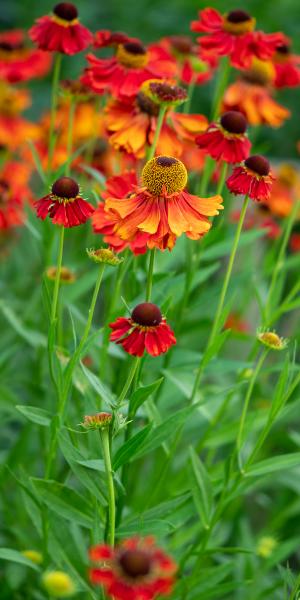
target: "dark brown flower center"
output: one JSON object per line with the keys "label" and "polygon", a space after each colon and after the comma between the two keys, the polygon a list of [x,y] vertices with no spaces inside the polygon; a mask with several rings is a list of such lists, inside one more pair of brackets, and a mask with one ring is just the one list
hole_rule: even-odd
{"label": "dark brown flower center", "polygon": [[231,22],[232,23],[241,23],[252,19],[249,13],[245,11],[237,9],[228,13],[226,17],[227,21]]}
{"label": "dark brown flower center", "polygon": [[9,198],[9,187],[8,183],[4,180],[0,180],[0,206],[2,206],[7,203],[7,202]]}
{"label": "dark brown flower center", "polygon": [[243,114],[238,111],[228,111],[222,115],[220,122],[223,128],[230,133],[237,134],[244,134],[247,128],[247,123],[246,119]]}
{"label": "dark brown flower center", "polygon": [[138,106],[141,111],[148,114],[152,116],[158,116],[159,112],[159,105],[153,102],[147,95],[142,92],[139,92],[136,99],[137,103]]}
{"label": "dark brown flower center", "polygon": [[0,41],[0,42],[0,50],[3,50],[8,52],[12,52],[16,50],[21,50],[25,47],[23,42],[2,41]]}
{"label": "dark brown flower center", "polygon": [[170,167],[178,162],[176,158],[165,156],[160,156],[156,158],[156,164],[162,167]]}
{"label": "dark brown flower center", "polygon": [[144,326],[157,326],[161,323],[162,317],[161,311],[158,306],[152,303],[146,302],[140,304],[136,306],[132,312],[131,317],[133,321],[139,325]]}
{"label": "dark brown flower center", "polygon": [[268,160],[264,157],[260,155],[253,155],[251,156],[245,160],[245,166],[256,173],[261,176],[266,176],[269,174],[270,170],[270,164]]}
{"label": "dark brown flower center", "polygon": [[62,19],[66,21],[71,21],[77,18],[78,16],[78,12],[76,7],[71,3],[59,3],[54,7],[53,11],[55,15]]}
{"label": "dark brown flower center", "polygon": [[145,55],[147,51],[143,45],[136,42],[128,42],[124,44],[123,43],[123,47],[128,53],[136,55]]}
{"label": "dark brown flower center", "polygon": [[118,561],[124,573],[130,578],[134,579],[145,576],[149,574],[151,569],[151,559],[148,553],[142,550],[136,549],[128,549],[123,552],[119,558]]}
{"label": "dark brown flower center", "polygon": [[188,36],[182,35],[173,35],[175,36],[170,36],[169,39],[173,48],[178,52],[182,54],[188,54],[192,53],[193,47],[193,43],[192,39]]}
{"label": "dark brown flower center", "polygon": [[55,182],[52,186],[52,193],[56,196],[60,198],[68,198],[66,199],[76,198],[79,192],[79,187],[76,181],[69,177],[62,177],[55,181]]}
{"label": "dark brown flower center", "polygon": [[281,44],[276,47],[276,52],[283,55],[288,55],[290,52],[290,48],[288,44]]}

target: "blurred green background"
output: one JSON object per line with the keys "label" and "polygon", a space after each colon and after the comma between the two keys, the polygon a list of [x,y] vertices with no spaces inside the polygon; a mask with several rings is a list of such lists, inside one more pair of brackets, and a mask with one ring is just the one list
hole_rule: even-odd
{"label": "blurred green background", "polygon": [[[221,0],[214,2],[205,2],[197,0],[109,0],[74,0],[83,23],[93,31],[100,29],[110,29],[122,31],[141,38],[145,42],[154,41],[165,35],[184,33],[189,33],[189,25],[191,20],[196,18],[198,10],[210,5],[223,12],[239,8],[249,11],[257,20],[257,26],[267,32],[282,31],[292,39],[294,51],[300,53],[300,0],[253,0],[228,2]],[[257,149],[275,158],[298,158],[296,145],[300,137],[300,88],[284,90],[277,94],[277,100],[291,110],[294,115],[278,130],[272,130],[262,127],[257,136]],[[37,17],[50,12],[55,3],[50,0],[2,0],[1,6],[0,25],[1,29],[20,27],[29,28]],[[47,107],[49,96],[49,81],[33,82],[34,106],[28,114],[35,115]],[[197,90],[192,107],[193,111],[209,114],[213,81]],[[64,77],[76,77],[84,64],[84,55],[64,59]]]}

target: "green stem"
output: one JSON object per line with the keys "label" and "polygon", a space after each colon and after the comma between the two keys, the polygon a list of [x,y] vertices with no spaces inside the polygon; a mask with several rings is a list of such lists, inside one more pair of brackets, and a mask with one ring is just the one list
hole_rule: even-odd
{"label": "green stem", "polygon": [[66,176],[69,176],[71,167],[73,148],[73,134],[74,122],[74,118],[76,107],[76,102],[74,97],[72,97],[70,102],[69,113],[68,131],[67,140],[67,159],[66,168],[65,172]]}
{"label": "green stem", "polygon": [[152,290],[153,272],[154,268],[155,254],[155,248],[154,248],[150,251],[149,262],[148,273],[147,278],[146,297],[146,301],[149,302],[151,298]]}
{"label": "green stem", "polygon": [[227,57],[224,57],[221,62],[220,65],[218,77],[216,83],[215,91],[214,95],[212,113],[212,121],[215,121],[219,115],[223,95],[228,82],[230,71],[230,63]]}
{"label": "green stem", "polygon": [[218,182],[218,184],[216,190],[216,195],[221,195],[223,190],[224,185],[228,170],[228,164],[229,163],[223,162],[221,169],[220,176]]}
{"label": "green stem", "polygon": [[160,132],[162,127],[165,114],[166,110],[166,106],[161,106],[159,112],[157,120],[156,128],[152,144],[149,150],[148,156],[148,160],[150,160],[154,157],[156,149],[157,144],[159,139]]}
{"label": "green stem", "polygon": [[205,197],[210,179],[214,168],[215,167],[215,163],[213,159],[209,156],[208,155],[205,157],[204,164],[202,174],[200,179],[199,184],[197,187],[196,194],[200,196],[201,197]]}
{"label": "green stem", "polygon": [[63,254],[64,238],[64,228],[62,225],[60,228],[59,247],[57,265],[54,286],[52,302],[51,313],[51,323],[55,322],[56,317],[57,309],[58,298],[60,282],[61,271]]}
{"label": "green stem", "polygon": [[[213,345],[216,336],[219,330],[220,322],[220,318],[222,314],[225,300],[231,276],[236,254],[242,229],[244,221],[249,200],[248,196],[245,197],[238,224],[226,272],[215,316],[205,353]],[[194,399],[201,379],[203,368],[201,361],[197,372],[191,398],[191,403]]]}
{"label": "green stem", "polygon": [[192,101],[195,88],[196,84],[196,78],[197,77],[193,76],[190,83],[188,87],[188,96],[187,100],[184,105],[183,113],[187,115],[190,111],[190,109]]}
{"label": "green stem", "polygon": [[266,302],[265,311],[265,321],[264,325],[267,325],[269,320],[272,301],[278,278],[278,277],[283,265],[285,253],[292,229],[300,209],[300,199],[294,203],[293,209],[287,219],[283,237],[282,240],[277,259],[273,272],[268,294]]}
{"label": "green stem", "polygon": [[100,434],[102,446],[104,463],[106,472],[108,493],[108,542],[111,547],[114,547],[115,537],[115,494],[112,468],[110,452],[110,446],[109,433],[108,428],[104,428],[106,429],[100,430]]}
{"label": "green stem", "polygon": [[50,123],[49,134],[48,157],[48,163],[47,170],[49,174],[52,168],[52,163],[55,145],[56,136],[55,135],[55,122],[57,103],[59,81],[61,66],[62,54],[56,53],[55,57],[53,75],[52,83],[51,102]]}
{"label": "green stem", "polygon": [[247,392],[245,397],[243,409],[241,417],[237,436],[236,447],[237,452],[239,456],[243,441],[243,435],[247,413],[254,386],[258,376],[269,350],[267,347],[262,353],[260,357],[257,362],[256,366],[254,370],[248,386]]}
{"label": "green stem", "polygon": [[139,365],[140,357],[135,357],[135,358],[132,363],[131,367],[129,371],[128,376],[121,392],[118,398],[116,405],[116,409],[118,409],[126,397],[128,391],[133,381],[138,365]]}

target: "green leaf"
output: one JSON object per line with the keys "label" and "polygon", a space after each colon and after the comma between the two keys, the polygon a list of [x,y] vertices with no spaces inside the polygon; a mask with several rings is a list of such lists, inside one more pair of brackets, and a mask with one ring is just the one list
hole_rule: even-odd
{"label": "green leaf", "polygon": [[218,353],[223,345],[230,334],[230,330],[225,330],[216,337],[212,345],[209,346],[207,350],[204,354],[201,362],[203,369],[208,364],[215,354],[219,354]]}
{"label": "green leaf", "polygon": [[149,434],[152,429],[152,424],[150,424],[144,428],[136,434],[121,446],[116,453],[113,462],[113,469],[116,470],[121,466],[129,462],[136,454],[142,445],[145,441]]}
{"label": "green leaf", "polygon": [[44,335],[37,331],[35,331],[26,327],[8,304],[4,300],[0,300],[0,308],[4,316],[9,323],[19,336],[26,340],[29,345],[33,347],[46,347],[46,339]]}
{"label": "green leaf", "polygon": [[104,402],[106,402],[108,406],[114,406],[114,397],[111,392],[100,380],[96,375],[81,363],[82,370],[89,382],[92,387]]}
{"label": "green leaf", "polygon": [[209,527],[213,503],[213,497],[212,486],[207,472],[203,463],[192,446],[189,449],[191,468],[192,466],[192,475],[193,487],[192,491],[195,504],[200,516],[204,528],[208,529]]}
{"label": "green leaf", "polygon": [[146,386],[141,387],[135,391],[132,395],[130,400],[131,412],[131,416],[134,416],[140,407],[151,395],[155,393],[161,384],[164,378],[163,377]]}
{"label": "green leaf", "polygon": [[47,427],[50,426],[52,416],[50,412],[44,409],[31,406],[21,405],[17,405],[15,408],[30,421],[39,425]]}
{"label": "green leaf", "polygon": [[24,556],[19,552],[13,549],[7,548],[0,548],[0,560],[5,560],[11,562],[18,563],[31,568],[37,571],[39,571],[39,567],[32,561]]}
{"label": "green leaf", "polygon": [[245,474],[245,477],[257,477],[265,475],[276,472],[282,470],[286,470],[294,468],[300,466],[300,453],[291,453],[273,457],[254,464],[255,465],[250,466]]}
{"label": "green leaf", "polygon": [[93,168],[89,166],[82,163],[80,166],[82,169],[90,175],[103,187],[105,186],[106,178],[100,172]]}
{"label": "green leaf", "polygon": [[91,528],[93,521],[93,517],[92,508],[85,498],[69,487],[51,480],[46,480],[35,478],[31,479],[41,499],[48,507],[52,511],[69,521],[74,521],[80,525],[89,529]]}
{"label": "green leaf", "polygon": [[[232,247],[232,238],[231,236],[226,240],[221,242],[217,242],[213,245],[206,249],[202,256],[203,260],[211,260],[229,255]],[[256,240],[264,236],[265,234],[263,230],[257,230],[253,229],[250,231],[242,232],[240,237],[239,244],[239,249],[248,245],[252,243]]]}
{"label": "green leaf", "polygon": [[27,142],[31,151],[34,163],[37,171],[43,183],[46,184],[46,177],[39,155],[33,142],[31,142],[33,141],[28,139]]}

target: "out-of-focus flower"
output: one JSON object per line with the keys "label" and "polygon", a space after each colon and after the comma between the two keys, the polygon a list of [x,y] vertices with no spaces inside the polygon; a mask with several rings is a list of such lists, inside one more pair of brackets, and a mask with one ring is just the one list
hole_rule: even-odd
{"label": "out-of-focus flower", "polygon": [[15,88],[3,81],[0,84],[0,146],[3,146],[13,151],[19,149],[26,140],[37,140],[41,135],[41,130],[40,126],[27,120],[20,116],[20,112],[29,106],[31,102],[30,96],[27,90],[23,90]]}
{"label": "out-of-focus flower", "polygon": [[163,48],[166,48],[169,53],[174,56],[177,66],[177,77],[184,83],[189,85],[192,81],[197,85],[204,83],[213,77],[214,70],[217,65],[217,58],[214,56],[210,56],[208,60],[204,60],[199,56],[198,47],[189,35],[174,35],[162,39],[159,43]]}
{"label": "out-of-focus flower", "polygon": [[275,77],[275,66],[269,61],[260,61],[256,59],[252,61],[251,69],[242,73],[237,81],[229,86],[225,92],[222,104],[222,112],[233,110],[238,110],[244,114],[249,125],[257,126],[263,124],[273,127],[280,127],[290,115],[290,111],[280,104],[276,102],[272,96],[273,88]]}
{"label": "out-of-focus flower", "polygon": [[264,536],[259,539],[259,540],[257,544],[256,551],[257,555],[263,557],[261,558],[266,558],[270,557],[273,552],[278,545],[278,541],[274,538],[270,536]]}
{"label": "out-of-focus flower", "polygon": [[273,184],[270,196],[265,202],[265,206],[274,216],[282,218],[288,216],[290,213],[294,204],[300,196],[300,174],[294,166],[289,164],[283,164],[274,170],[276,178]]}
{"label": "out-of-focus flower", "polygon": [[0,33],[0,78],[12,83],[27,81],[31,79],[45,76],[51,68],[51,55],[40,50],[27,47],[26,43],[25,32],[19,29],[15,29],[9,31]]}
{"label": "out-of-focus flower", "polygon": [[158,306],[149,302],[145,302],[136,306],[133,311],[130,318],[119,317],[115,322],[109,325],[112,330],[110,340],[122,345],[123,349],[130,354],[136,356],[143,356],[145,351],[152,356],[157,356],[168,351],[170,347],[176,343],[176,339],[173,332],[167,323]]}
{"label": "out-of-focus flower", "polygon": [[289,243],[289,246],[292,252],[297,253],[295,252],[300,252],[300,233],[296,232],[291,235]]}
{"label": "out-of-focus flower", "polygon": [[41,553],[35,550],[30,549],[22,551],[22,555],[26,558],[30,560],[34,563],[38,565],[42,563],[43,561],[43,557]]}
{"label": "out-of-focus flower", "polygon": [[175,74],[176,68],[175,62],[163,49],[156,46],[151,46],[147,49],[139,40],[135,40],[117,44],[115,55],[114,57],[100,59],[90,53],[87,57],[90,66],[86,69],[81,80],[95,92],[101,94],[105,92],[110,92],[114,97],[121,98],[135,97],[138,92],[142,83],[149,79],[161,78],[166,79],[171,78]]}
{"label": "out-of-focus flower", "polygon": [[275,68],[275,77],[274,84],[276,88],[295,87],[300,86],[300,56],[293,54],[290,49],[290,42],[288,38],[286,38],[285,42],[278,45],[272,60]]}
{"label": "out-of-focus flower", "polygon": [[[104,242],[108,244],[115,252],[122,252],[126,247],[130,247],[134,254],[141,254],[146,252],[147,248],[147,233],[139,232],[132,241],[124,241],[115,231],[115,227],[119,220],[117,214],[111,211],[109,212],[105,211],[105,203],[99,203],[92,216],[92,223],[94,232],[103,235]],[[137,177],[135,171],[129,171],[119,175],[115,175],[106,180],[106,189],[101,194],[104,199],[112,197],[126,198],[129,194],[130,196],[137,185]]]}
{"label": "out-of-focus flower", "polygon": [[216,215],[222,207],[222,199],[219,195],[208,198],[200,198],[191,194],[184,190],[187,182],[187,172],[183,163],[174,157],[168,156],[158,156],[146,163],[142,173],[142,187],[135,189],[126,197],[111,197],[106,199],[104,209],[117,216],[114,231],[123,239],[132,242],[140,231],[148,234],[147,241],[148,248],[172,249],[178,237],[184,233],[191,239],[199,239],[210,230],[211,224],[207,217]]}
{"label": "out-of-focus flower", "polygon": [[112,421],[113,417],[111,413],[103,412],[101,412],[94,415],[85,415],[84,420],[81,424],[85,429],[90,430],[100,430],[108,428]]}
{"label": "out-of-focus flower", "polygon": [[[245,230],[249,230],[255,228],[260,228],[265,230],[265,234],[267,238],[273,240],[278,238],[281,234],[281,228],[274,218],[266,212],[265,205],[261,202],[254,208],[258,209],[254,212],[248,211],[245,217],[244,226],[243,226]],[[238,223],[240,218],[240,210],[234,210],[230,215],[230,220],[234,223]]]}
{"label": "out-of-focus flower", "polygon": [[[62,266],[60,270],[60,283],[63,284],[71,284],[75,282],[76,278],[74,272],[72,271],[68,268],[64,266]],[[47,268],[46,273],[47,278],[51,281],[55,281],[56,279],[57,267],[55,266],[51,266]]]}
{"label": "out-of-focus flower", "polygon": [[67,228],[77,226],[83,224],[90,218],[94,211],[93,206],[81,197],[79,187],[76,181],[69,177],[61,177],[53,183],[50,193],[39,200],[35,203],[37,216],[43,221],[48,214],[53,223]]}
{"label": "out-of-focus flower", "polygon": [[248,68],[254,56],[262,60],[267,60],[272,57],[278,45],[282,42],[284,38],[283,34],[279,33],[266,34],[261,31],[255,31],[256,20],[250,14],[243,10],[238,9],[229,12],[223,15],[213,8],[207,8],[199,12],[199,20],[191,22],[191,30],[205,34],[199,40],[202,56],[205,58],[215,55],[224,56],[229,56],[232,65],[238,68]]}
{"label": "out-of-focus flower", "polygon": [[235,167],[231,176],[227,179],[226,184],[230,192],[236,195],[240,194],[244,195],[248,195],[251,199],[259,201],[268,199],[270,195],[273,181],[274,179],[270,171],[270,165],[267,159],[260,155],[252,155],[244,161],[242,165]]}
{"label": "out-of-focus flower", "polygon": [[281,337],[274,331],[262,330],[257,331],[257,337],[258,341],[270,349],[278,351],[282,350],[286,348],[288,343],[288,340]]}
{"label": "out-of-focus flower", "polygon": [[108,595],[116,600],[153,600],[159,596],[170,595],[175,581],[176,565],[172,559],[162,550],[156,546],[152,537],[143,538],[135,537],[124,541],[114,549],[106,545],[93,546],[90,551],[90,557],[93,562],[99,564],[90,570],[90,578],[93,584],[103,585]]}
{"label": "out-of-focus flower", "polygon": [[[143,158],[146,153],[147,146],[151,146],[156,131],[159,106],[148,94],[148,81],[141,88],[135,99],[126,102],[118,100],[114,100],[108,104],[105,110],[105,121],[109,135],[109,142],[115,149],[122,150],[139,158]],[[158,154],[171,154],[176,157],[180,157],[187,143],[194,141],[197,134],[206,129],[207,119],[202,115],[187,115],[169,110],[165,117],[160,134],[156,150]]]}
{"label": "out-of-focus flower", "polygon": [[0,230],[7,230],[22,225],[25,217],[24,210],[24,204],[32,199],[32,195],[29,186],[30,171],[27,165],[18,161],[10,161],[5,163],[0,171]]}
{"label": "out-of-focus flower", "polygon": [[223,114],[219,123],[212,123],[205,132],[196,137],[196,142],[199,147],[216,160],[222,160],[229,163],[235,163],[243,161],[249,155],[251,144],[246,134],[247,126],[247,122],[243,114],[237,111],[230,111]]}
{"label": "out-of-focus flower", "polygon": [[87,249],[87,253],[89,257],[93,262],[97,263],[101,263],[108,264],[112,266],[116,266],[120,264],[123,260],[123,258],[119,258],[114,252],[114,251],[108,248],[101,248],[99,249]]}
{"label": "out-of-focus flower", "polygon": [[69,597],[74,594],[76,590],[74,582],[68,574],[62,571],[50,571],[43,574],[42,578],[42,582],[44,587],[50,596],[57,598],[64,598]]}
{"label": "out-of-focus flower", "polygon": [[233,313],[230,313],[224,325],[224,329],[229,329],[239,333],[246,333],[250,331],[250,327],[248,322],[242,319],[240,315],[236,313],[232,312]]}
{"label": "out-of-focus flower", "polygon": [[59,52],[65,54],[72,55],[82,51],[92,43],[93,37],[90,31],[79,22],[77,8],[71,3],[63,2],[58,4],[53,8],[53,12],[51,16],[44,16],[38,19],[35,25],[30,29],[29,34],[33,42],[36,43],[39,49],[51,52]]}

